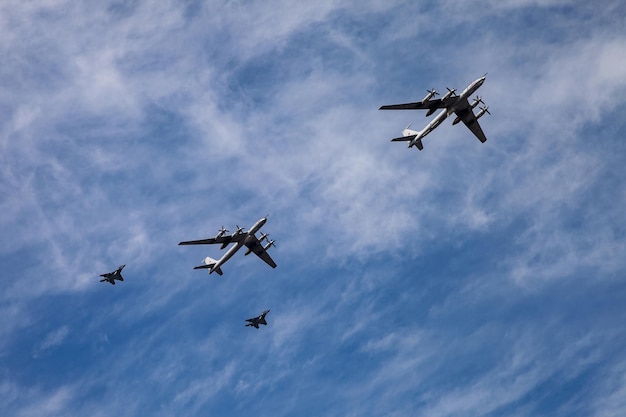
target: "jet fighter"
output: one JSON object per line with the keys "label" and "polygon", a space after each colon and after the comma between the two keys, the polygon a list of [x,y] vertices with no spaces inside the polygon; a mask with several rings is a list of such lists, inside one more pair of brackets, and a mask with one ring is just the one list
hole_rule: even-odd
{"label": "jet fighter", "polygon": [[[218,260],[212,258],[207,256],[204,260],[204,264],[199,266],[194,267],[194,269],[208,269],[209,274],[215,272],[220,275],[224,275],[221,266],[228,260],[244,245],[248,248],[245,255],[252,253],[256,255],[273,268],[277,266],[266,250],[275,245],[274,240],[268,240],[268,234],[264,233],[259,240],[255,234],[267,222],[267,216],[260,219],[247,231],[238,226],[236,231],[232,235],[227,235],[228,231],[222,227],[214,238],[180,242],[179,245],[221,244],[221,249],[223,249],[233,242],[233,244],[223,256]],[[264,239],[267,243],[263,244]]]}
{"label": "jet fighter", "polygon": [[99,281],[102,282],[108,282],[113,285],[115,285],[115,280],[124,281],[124,279],[121,274],[122,269],[126,266],[125,265],[121,265],[115,271],[108,273],[103,274],[99,275],[104,278]]}
{"label": "jet fighter", "polygon": [[263,312],[258,316],[253,318],[247,319],[246,320],[248,323],[245,324],[246,328],[248,326],[254,327],[258,329],[260,324],[261,325],[267,325],[267,323],[265,319],[266,314],[271,310],[268,309]]}
{"label": "jet fighter", "polygon": [[422,101],[411,103],[380,106],[380,110],[405,110],[420,109],[427,110],[426,116],[430,115],[438,109],[443,109],[423,130],[419,131],[409,129],[409,125],[403,132],[402,137],[392,139],[392,141],[407,141],[409,148],[415,146],[420,150],[423,150],[422,139],[429,133],[441,124],[446,118],[454,113],[456,117],[453,122],[453,126],[462,121],[483,144],[487,139],[477,120],[486,113],[489,114],[488,107],[479,107],[480,111],[475,116],[474,108],[481,104],[485,105],[481,97],[476,97],[471,104],[468,99],[484,82],[486,78],[486,74],[471,83],[460,95],[456,95],[456,90],[448,88],[448,92],[440,99],[432,99],[438,93],[433,89],[429,91]]}

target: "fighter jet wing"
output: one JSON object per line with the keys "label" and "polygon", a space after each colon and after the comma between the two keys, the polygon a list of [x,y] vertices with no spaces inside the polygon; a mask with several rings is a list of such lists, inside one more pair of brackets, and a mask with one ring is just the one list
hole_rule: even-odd
{"label": "fighter jet wing", "polygon": [[483,144],[487,139],[479,124],[477,119],[468,101],[466,99],[465,104],[466,105],[461,108],[455,110],[455,113],[463,122],[470,130]]}
{"label": "fighter jet wing", "polygon": [[228,244],[234,242],[238,243],[244,239],[246,235],[245,233],[239,233],[241,234],[225,236],[221,236],[217,238],[212,238],[197,240],[180,242],[179,245],[191,245],[212,244],[224,244],[224,243]]}
{"label": "fighter jet wing", "polygon": [[259,328],[259,324],[253,319],[247,319],[246,321],[250,322],[245,326],[252,326],[258,329]]}
{"label": "fighter jet wing", "polygon": [[265,262],[270,266],[273,268],[276,268],[276,264],[265,249],[259,240],[255,237],[255,241],[254,245],[251,249],[253,253],[254,253]]}
{"label": "fighter jet wing", "polygon": [[456,101],[457,97],[449,97],[444,100],[436,99],[409,103],[389,105],[380,106],[379,110],[409,110],[424,109],[426,110],[434,108],[446,108]]}

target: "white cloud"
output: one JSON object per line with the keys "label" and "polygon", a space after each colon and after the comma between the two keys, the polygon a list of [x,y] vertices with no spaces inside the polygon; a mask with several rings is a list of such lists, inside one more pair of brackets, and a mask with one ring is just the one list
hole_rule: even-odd
{"label": "white cloud", "polygon": [[69,326],[65,325],[47,334],[43,341],[39,345],[38,350],[39,352],[47,350],[55,347],[61,345],[69,334]]}

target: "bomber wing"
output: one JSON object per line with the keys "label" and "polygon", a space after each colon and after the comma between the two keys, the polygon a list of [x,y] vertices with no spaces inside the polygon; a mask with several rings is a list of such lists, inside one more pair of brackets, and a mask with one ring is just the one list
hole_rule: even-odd
{"label": "bomber wing", "polygon": [[276,268],[276,264],[270,256],[259,240],[254,235],[254,242],[253,246],[248,248],[256,255],[266,263],[273,268]]}
{"label": "bomber wing", "polygon": [[246,235],[244,232],[239,234],[226,236],[222,236],[215,238],[202,239],[198,240],[180,242],[179,245],[190,245],[213,244],[228,244],[233,242],[237,243],[244,240]]}
{"label": "bomber wing", "polygon": [[384,105],[379,108],[379,110],[414,110],[423,109],[425,110],[441,108],[447,108],[455,102],[459,97],[448,97],[444,99],[437,99],[421,101],[417,102],[400,104],[388,105]]}
{"label": "bomber wing", "polygon": [[461,120],[470,130],[483,144],[487,139],[479,123],[477,118],[474,113],[472,108],[466,99],[463,106],[455,109],[455,113]]}

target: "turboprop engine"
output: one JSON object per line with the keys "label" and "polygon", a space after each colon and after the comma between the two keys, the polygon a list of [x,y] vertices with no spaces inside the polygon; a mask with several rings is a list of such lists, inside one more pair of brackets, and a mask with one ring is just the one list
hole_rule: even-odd
{"label": "turboprop engine", "polygon": [[484,102],[483,102],[481,97],[477,96],[471,104],[472,105],[470,105],[472,109],[476,107],[480,103],[482,103],[484,106]]}
{"label": "turboprop engine", "polygon": [[487,106],[483,107],[480,107],[480,110],[478,114],[476,115],[476,119],[478,119],[484,115],[485,113],[490,114],[490,113]]}
{"label": "turboprop engine", "polygon": [[221,229],[220,229],[215,237],[215,239],[217,239],[223,236],[224,234],[230,232],[224,228],[224,226],[223,225]]}
{"label": "turboprop engine", "polygon": [[428,94],[423,98],[422,102],[425,101],[429,100],[434,97],[438,95],[439,95],[437,91],[433,88],[433,89],[427,91]]}
{"label": "turboprop engine", "polygon": [[456,96],[456,89],[451,89],[448,87],[447,86],[448,93],[447,93],[443,96],[441,100],[443,101],[450,97],[452,97]]}

